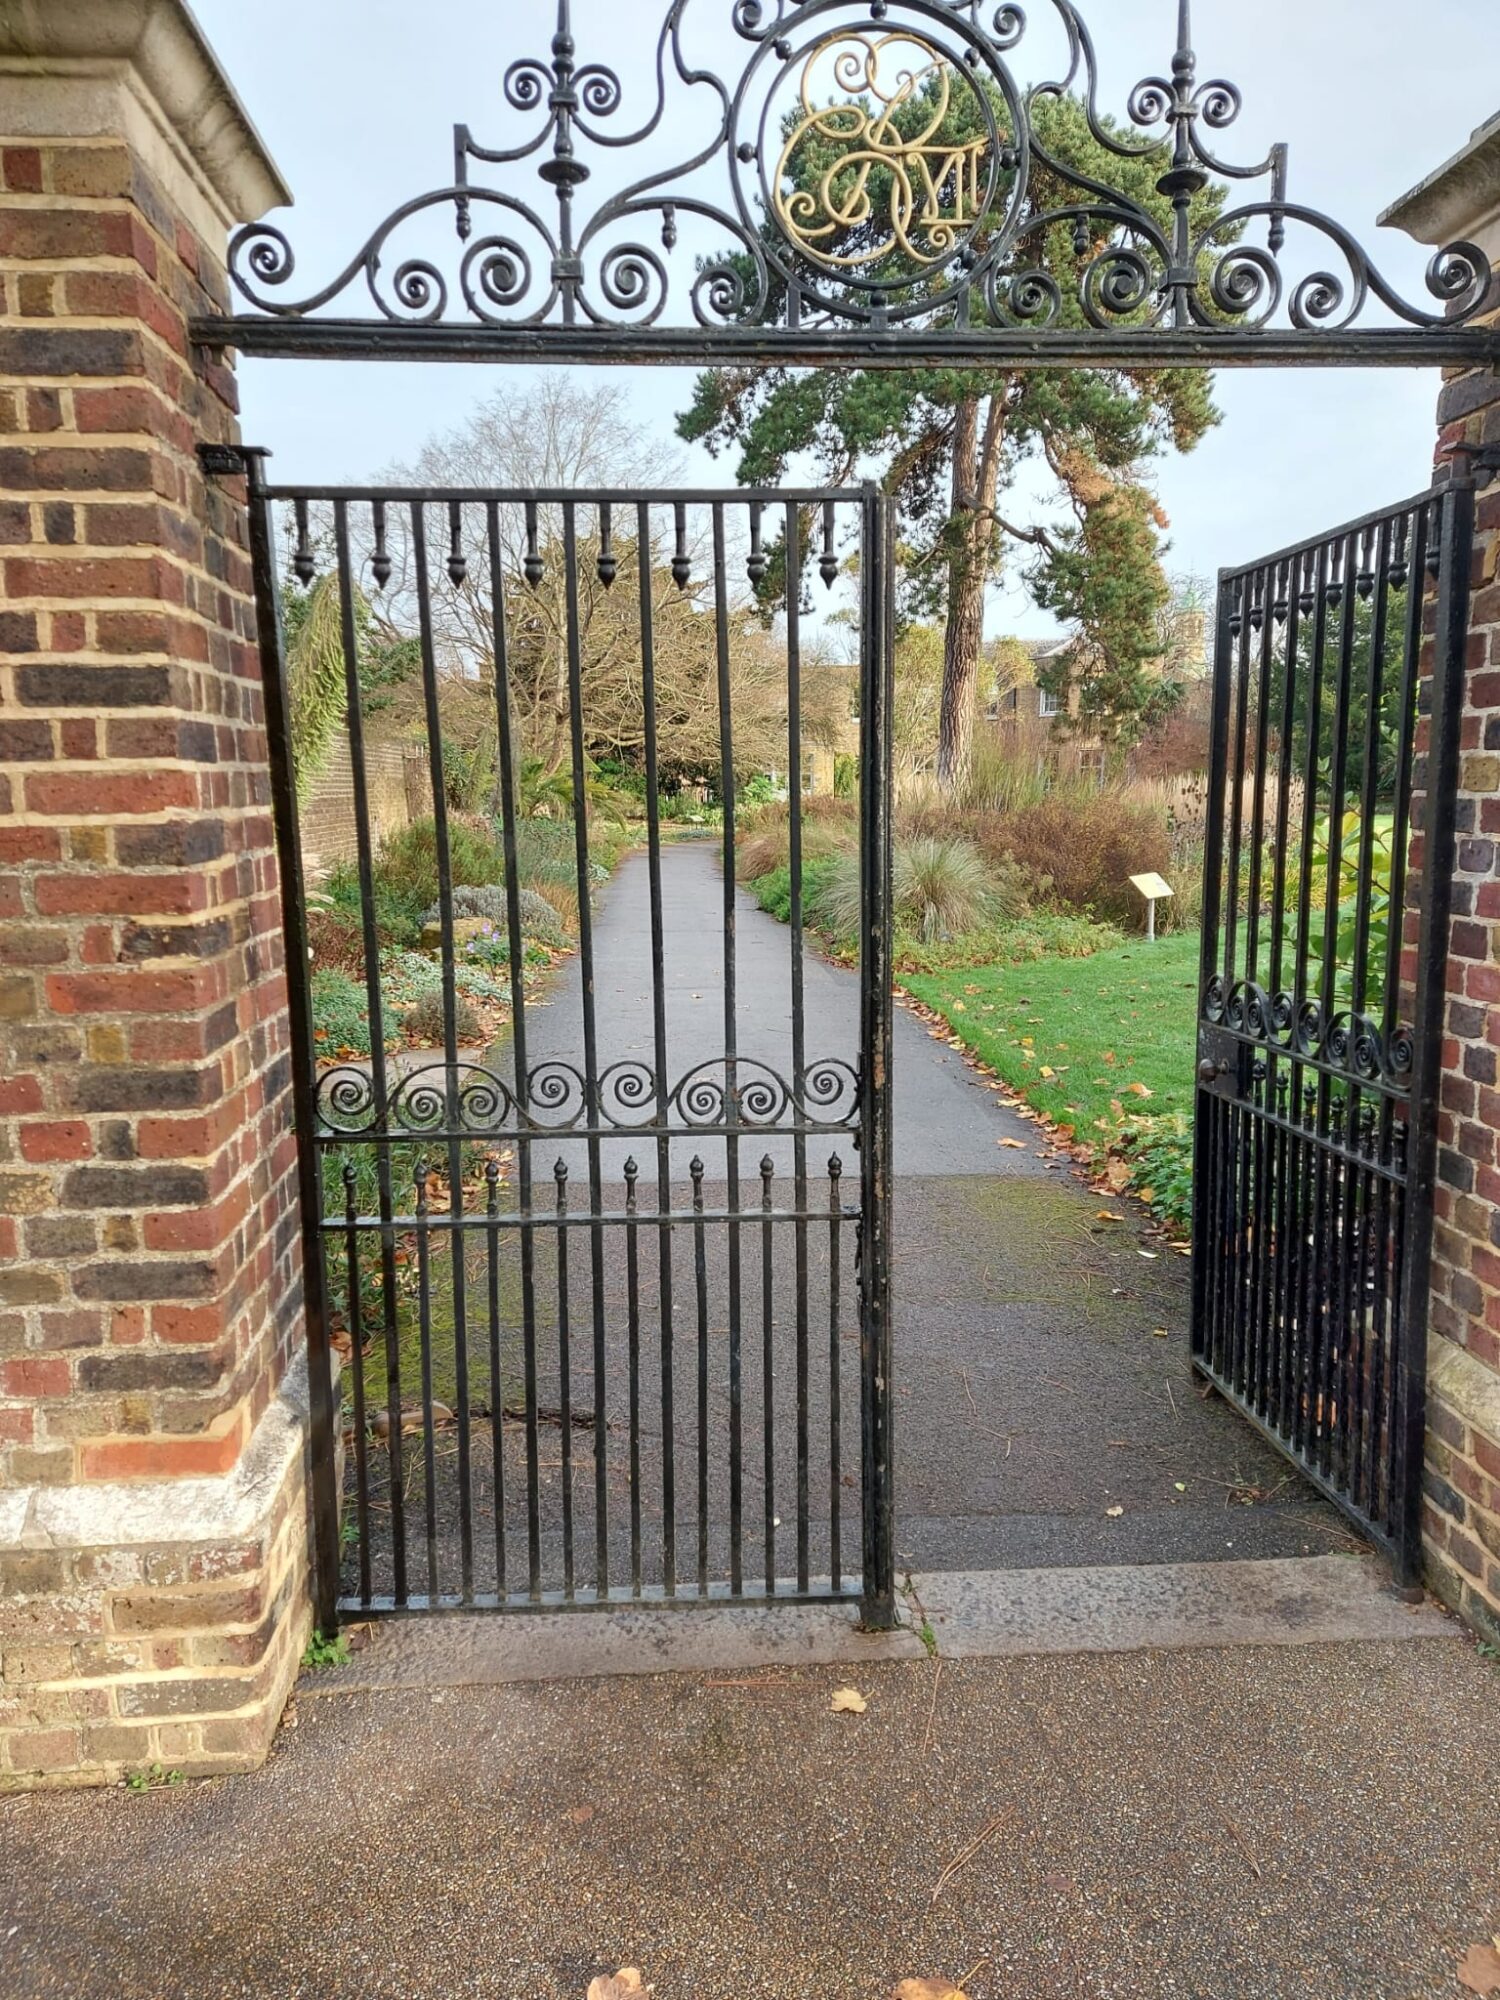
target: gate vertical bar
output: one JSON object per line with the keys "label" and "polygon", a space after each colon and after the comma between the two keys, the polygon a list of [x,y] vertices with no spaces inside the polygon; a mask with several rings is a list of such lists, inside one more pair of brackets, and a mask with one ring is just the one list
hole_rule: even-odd
{"label": "gate vertical bar", "polygon": [[293,1115],[297,1138],[297,1171],[303,1247],[303,1288],[309,1382],[310,1470],[313,1522],[313,1594],[318,1627],[326,1638],[338,1629],[339,1503],[335,1457],[335,1415],[321,1219],[320,1162],[315,1144],[315,1051],[301,853],[291,749],[291,730],[280,600],[276,574],[272,503],[265,488],[263,448],[241,448],[248,486],[252,572],[255,592],[274,824],[278,852],[291,1044]]}
{"label": "gate vertical bar", "polygon": [[862,505],[861,568],[862,618],[860,709],[861,775],[861,1032],[860,1089],[861,1210],[859,1269],[861,1375],[863,1622],[872,1629],[889,1630],[895,1625],[890,1280],[891,1151],[890,1066],[893,1023],[891,985],[891,796],[893,765],[889,725],[892,674],[893,572],[891,505],[873,484],[866,484]]}
{"label": "gate vertical bar", "polygon": [[[1205,833],[1198,997],[1199,1024],[1218,968],[1224,849],[1224,823],[1234,641],[1232,625],[1233,586],[1222,574],[1218,588],[1209,750],[1209,788]],[[1207,1106],[1200,1093],[1195,1123],[1192,1335],[1195,1356],[1205,1357],[1210,1336],[1209,1286],[1218,1264],[1209,1254],[1214,1241],[1214,1207],[1218,1175],[1210,1163],[1213,1148]]]}
{"label": "gate vertical bar", "polygon": [[[1424,1452],[1427,1335],[1442,1049],[1455,849],[1465,663],[1475,511],[1473,478],[1458,475],[1443,499],[1438,542],[1440,557],[1432,681],[1432,698],[1423,818],[1424,854],[1414,1008],[1415,1054],[1411,1102],[1400,1345],[1396,1358],[1396,1434],[1393,1441],[1400,1504],[1394,1522],[1399,1580],[1415,1586],[1421,1574],[1421,1470]],[[1413,572],[1410,588],[1420,589],[1420,572]]]}

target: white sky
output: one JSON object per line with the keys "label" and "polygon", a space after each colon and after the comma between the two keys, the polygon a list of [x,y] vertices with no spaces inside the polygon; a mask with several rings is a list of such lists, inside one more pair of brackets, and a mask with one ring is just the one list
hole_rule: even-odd
{"label": "white sky", "polygon": [[[499,81],[511,60],[546,56],[554,18],[549,0],[195,0],[201,22],[297,197],[294,210],[275,212],[298,253],[292,295],[322,287],[392,207],[452,178],[452,124],[466,122],[481,145],[512,144],[535,129],[504,103]],[[1500,108],[1500,0],[1245,0],[1196,0],[1194,27],[1200,77],[1227,76],[1243,90],[1245,111],[1215,144],[1233,162],[1258,160],[1278,138],[1291,144],[1290,198],[1330,213],[1358,236],[1405,295],[1424,303],[1425,250],[1374,225],[1377,212],[1463,145],[1472,129]],[[1431,462],[1436,371],[1227,371],[1217,381],[1225,421],[1190,457],[1161,460],[1156,483],[1173,527],[1170,567],[1207,575],[1425,486]],[[508,381],[524,394],[525,370],[492,366],[249,360],[241,365],[244,437],[272,448],[278,480],[359,481],[461,420],[473,399]],[[1101,61],[1101,107],[1119,114],[1139,77],[1167,70],[1175,40],[1174,0],[1084,0]],[[654,41],[666,0],[572,0],[579,61],[616,66],[628,91],[614,125],[628,128],[643,112],[643,54]],[[688,397],[692,371],[611,369],[636,418],[667,434]],[[729,29],[730,0],[691,0],[701,50],[723,74],[736,74],[747,47]],[[991,629],[1044,633],[1050,626],[1017,589],[1000,588],[991,607]],[[1056,70],[1048,0],[1029,0],[1035,58],[1016,63],[1023,82]],[[516,192],[544,194],[529,163],[489,171]],[[688,453],[688,476],[728,485],[733,468]],[[608,162],[579,195],[582,212],[610,185]],[[343,310],[373,310],[359,291]]]}

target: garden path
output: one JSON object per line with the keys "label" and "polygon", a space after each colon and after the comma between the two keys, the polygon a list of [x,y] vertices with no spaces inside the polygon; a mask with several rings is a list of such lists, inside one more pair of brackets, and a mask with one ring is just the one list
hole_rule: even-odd
{"label": "garden path", "polygon": [[[1220,1400],[1205,1400],[1188,1364],[1188,1268],[1072,1175],[1046,1158],[1035,1127],[1016,1117],[950,1047],[898,1009],[894,1045],[895,1276],[899,1555],[913,1570],[1214,1560],[1326,1553],[1354,1545],[1339,1518]],[[712,844],[691,842],[663,850],[668,1071],[674,1080],[723,1053],[723,886]],[[648,869],[641,854],[628,857],[600,898],[593,933],[600,1067],[628,1058],[650,1062],[652,1042]],[[790,1074],[790,934],[742,892],[736,898],[740,1053]],[[807,1055],[855,1059],[858,979],[808,951],[805,974]],[[529,1010],[529,1061],[581,1057],[581,966],[576,956],[560,974],[547,1003]],[[640,1155],[643,1206],[654,1200],[654,1149],[624,1139],[603,1145],[604,1202],[618,1207],[624,1160]],[[708,1166],[710,1208],[722,1197],[724,1140],[673,1142],[673,1206],[682,1206],[688,1159],[698,1150]],[[587,1182],[583,1143],[549,1141],[535,1163],[539,1182],[560,1154],[581,1197]],[[607,1402],[623,1412],[625,1367],[612,1333]],[[763,1141],[744,1142],[745,1205],[754,1206]],[[810,1147],[812,1172],[821,1177],[831,1142],[852,1176],[858,1158],[843,1139]],[[573,1397],[585,1408],[592,1393],[590,1356],[574,1358]],[[791,1171],[790,1141],[770,1142],[778,1177]],[[618,1305],[619,1273],[612,1268],[620,1231],[610,1231],[609,1291]],[[710,1245],[711,1288],[722,1295],[721,1246]]]}

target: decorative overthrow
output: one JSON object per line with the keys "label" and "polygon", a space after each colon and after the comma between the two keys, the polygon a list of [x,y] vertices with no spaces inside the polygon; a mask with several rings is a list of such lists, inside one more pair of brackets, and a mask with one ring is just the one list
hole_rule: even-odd
{"label": "decorative overthrow", "polygon": [[[1200,79],[1187,0],[1181,0],[1171,74],[1147,76],[1130,92],[1122,120],[1100,110],[1095,49],[1075,0],[1045,0],[1061,31],[1062,74],[1025,85],[1018,66],[1052,59],[1021,5],[956,0],[670,0],[655,43],[654,98],[633,123],[621,78],[605,64],[580,59],[567,0],[560,0],[548,59],[520,58],[505,71],[502,94],[523,135],[496,148],[455,127],[453,182],[399,205],[324,286],[297,296],[295,255],[285,233],[264,221],[240,230],[231,247],[231,278],[258,315],[296,323],[334,306],[378,314],[377,322],[408,330],[456,321],[494,330],[703,331],[792,335],[909,330],[908,338],[1122,333],[1212,337],[1270,333],[1337,341],[1373,308],[1445,342],[1481,311],[1491,279],[1487,257],[1467,241],[1440,248],[1426,269],[1428,300],[1416,305],[1393,287],[1342,223],[1289,197],[1286,146],[1247,166],[1227,161],[1214,148],[1241,111],[1241,92],[1225,78]],[[1124,162],[1159,164],[1155,213],[1123,187],[1093,178],[1047,144],[1049,101],[1072,100],[1097,146]],[[679,127],[692,132],[691,150],[586,203],[593,163],[638,148],[651,158]],[[694,58],[707,30],[723,32],[725,11],[744,60],[727,80]],[[1254,199],[1194,209],[1206,187],[1247,182]],[[446,213],[460,246],[444,269],[428,226]],[[203,330],[270,350],[247,317]],[[1288,263],[1288,232],[1318,245],[1313,263]],[[474,165],[510,170],[487,183],[472,178]],[[1403,330],[1386,324],[1363,337],[1389,342]],[[540,191],[519,171],[532,161]]]}

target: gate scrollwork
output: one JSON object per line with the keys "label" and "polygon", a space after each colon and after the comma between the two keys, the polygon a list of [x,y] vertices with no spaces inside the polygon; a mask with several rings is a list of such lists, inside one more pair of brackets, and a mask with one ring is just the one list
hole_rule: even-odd
{"label": "gate scrollwork", "polygon": [[[744,59],[727,79],[694,56],[703,36],[726,27],[712,0],[669,0],[654,40],[653,95],[640,122],[622,130],[629,90],[612,67],[580,59],[569,0],[561,0],[548,56],[514,60],[501,80],[504,109],[530,131],[501,148],[481,145],[466,124],[454,128],[454,181],[399,205],[321,289],[293,297],[296,258],[286,233],[267,221],[241,228],[231,246],[232,282],[257,313],[279,320],[308,319],[363,287],[383,323],[430,326],[456,315],[493,328],[892,329],[1045,332],[1065,325],[1224,335],[1283,327],[1301,335],[1344,332],[1375,303],[1412,328],[1451,331],[1480,313],[1491,276],[1484,252],[1466,241],[1442,248],[1427,267],[1428,306],[1405,299],[1340,222],[1289,197],[1286,146],[1247,166],[1222,158],[1216,143],[1241,112],[1241,91],[1225,78],[1200,79],[1186,0],[1169,75],[1149,75],[1127,95],[1124,120],[1100,110],[1097,55],[1077,0],[1038,0],[1067,52],[1061,75],[1025,86],[1016,73],[1039,32],[1020,5],[958,0],[734,0],[727,21]],[[1118,159],[1157,166],[1155,209],[1049,146],[1043,106],[1066,99],[1078,106],[1095,147]],[[704,128],[686,155],[584,205],[595,165],[694,121]],[[1259,198],[1204,216],[1192,206],[1205,187],[1261,182]],[[447,268],[421,231],[434,212],[448,216],[460,248]],[[1312,269],[1288,268],[1288,231],[1319,246]],[[477,171],[510,169],[487,185]],[[542,188],[521,181],[529,162]]]}

